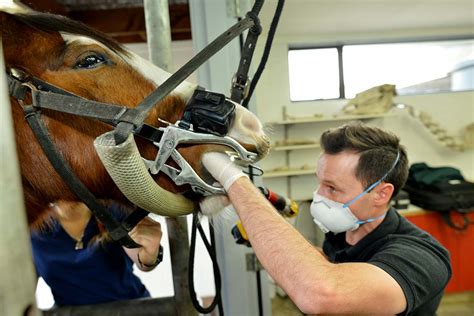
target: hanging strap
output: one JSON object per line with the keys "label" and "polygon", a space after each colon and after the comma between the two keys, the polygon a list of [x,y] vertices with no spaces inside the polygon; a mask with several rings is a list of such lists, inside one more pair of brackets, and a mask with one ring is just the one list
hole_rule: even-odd
{"label": "hanging strap", "polygon": [[[257,24],[250,28],[250,29],[246,39],[245,44],[242,50],[241,55],[239,66],[237,71],[233,79],[230,99],[240,104],[241,102],[246,96],[248,90],[249,78],[248,74],[254,51],[256,46],[257,40],[262,30],[260,24]],[[248,12],[246,17],[252,16],[253,21],[258,21],[258,16],[252,12]]]}
{"label": "hanging strap", "polygon": [[149,111],[166,96],[171,93],[174,89],[200,66],[237,36],[247,29],[259,23],[258,19],[253,21],[254,15],[248,15],[247,17],[227,30],[202,50],[182,67],[168,78],[168,79],[149,95],[136,107],[138,113],[132,122],[122,122],[117,125],[115,132],[115,139],[117,144],[123,143],[127,138],[129,134],[133,131],[134,127],[139,129],[148,115]]}

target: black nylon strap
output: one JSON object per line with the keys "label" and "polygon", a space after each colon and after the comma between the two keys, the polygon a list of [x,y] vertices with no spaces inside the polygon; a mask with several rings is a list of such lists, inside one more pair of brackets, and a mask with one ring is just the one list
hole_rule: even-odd
{"label": "black nylon strap", "polygon": [[20,81],[12,78],[8,75],[7,77],[9,92],[9,94],[19,100],[24,100],[24,98],[29,89],[25,86],[24,87],[23,82]]}
{"label": "black nylon strap", "polygon": [[[32,77],[28,77],[29,82],[34,83],[37,88],[47,89],[46,91],[38,90],[32,91],[33,106],[37,109],[47,109],[90,118],[100,120],[110,125],[115,126],[121,121],[132,122],[135,114],[136,110],[117,105],[93,101],[82,98],[66,91],[60,88],[47,83],[38,78]],[[30,89],[21,81],[9,75],[7,76],[10,95],[19,100],[24,100],[25,95]],[[141,129],[134,131],[134,134],[154,142],[159,142],[163,134],[163,132],[156,128],[147,124],[143,124]]]}
{"label": "black nylon strap", "polygon": [[62,112],[81,116],[100,120],[115,123],[123,121],[133,123],[133,119],[137,112],[134,108],[127,108],[123,106],[116,105],[92,101],[80,97],[69,95],[65,95],[41,91],[33,91],[32,94],[34,107],[49,109]]}
{"label": "black nylon strap", "polygon": [[190,75],[201,65],[233,39],[247,29],[256,24],[252,17],[247,16],[247,17],[227,30],[202,50],[189,61],[186,64],[173,74],[161,85],[143,100],[136,108],[139,112],[132,124],[123,122],[118,124],[116,129],[115,136],[116,143],[120,144],[127,139],[128,135],[133,131],[134,126],[140,128],[143,122],[154,105],[162,100],[166,96],[172,92],[180,83]]}
{"label": "black nylon strap", "polygon": [[265,67],[269,56],[273,41],[279,21],[284,6],[285,0],[279,0],[269,29],[267,38],[261,60],[257,69],[254,74],[253,78],[249,86],[247,95],[242,103],[244,107],[248,108],[248,104],[252,96],[256,86]]}
{"label": "black nylon strap", "polygon": [[104,206],[99,203],[93,195],[76,176],[60,153],[56,149],[49,136],[49,134],[40,117],[39,111],[35,110],[33,106],[24,106],[25,117],[47,157],[55,169],[69,187],[89,208],[94,215],[106,228],[113,240],[118,241],[124,246],[130,248],[136,248],[141,246],[132,240],[128,234],[128,230],[124,227],[106,210]]}
{"label": "black nylon strap", "polygon": [[121,224],[127,231],[129,231],[134,227],[145,217],[150,213],[142,208],[138,208],[127,217]]}
{"label": "black nylon strap", "polygon": [[[27,82],[32,84],[37,90],[32,90],[32,101],[35,108],[43,108],[57,111],[96,119],[111,123],[115,126],[119,121],[132,122],[137,110],[131,108],[127,108],[123,106],[93,101],[80,97],[60,88],[47,83],[40,79],[35,77],[27,77]],[[26,86],[24,82],[12,77],[7,75],[10,94],[19,100],[23,100],[30,88]]]}
{"label": "black nylon strap", "polygon": [[252,12],[248,12],[247,17],[251,18],[255,22],[254,26],[250,28],[241,55],[239,66],[235,76],[231,91],[231,100],[240,103],[244,97],[247,89],[248,81],[248,74],[254,51],[256,46],[257,40],[262,30],[259,21],[258,16]]}

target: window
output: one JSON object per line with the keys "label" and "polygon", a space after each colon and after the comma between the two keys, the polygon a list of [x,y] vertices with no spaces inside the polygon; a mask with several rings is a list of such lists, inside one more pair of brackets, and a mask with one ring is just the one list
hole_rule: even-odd
{"label": "window", "polygon": [[290,97],[291,101],[300,100],[330,99],[339,97],[339,72],[338,53],[337,48],[324,48],[322,49],[315,49],[293,50],[289,50],[289,67]]}
{"label": "window", "polygon": [[[381,84],[396,84],[398,94],[420,94],[437,92],[458,91],[474,89],[474,39],[461,40],[399,43],[360,45],[346,45],[329,48],[299,49],[289,51],[290,95],[292,101],[338,98],[353,98],[357,93]],[[315,78],[315,84],[310,86],[308,82]],[[328,57],[329,51],[333,55],[338,55]]]}

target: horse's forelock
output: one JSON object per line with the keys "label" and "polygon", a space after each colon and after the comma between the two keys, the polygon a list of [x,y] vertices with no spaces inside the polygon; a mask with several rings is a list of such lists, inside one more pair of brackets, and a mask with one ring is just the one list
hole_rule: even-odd
{"label": "horse's forelock", "polygon": [[104,45],[115,52],[120,53],[124,55],[128,55],[128,51],[121,45],[113,39],[102,33],[91,28],[80,22],[72,20],[63,16],[46,13],[23,13],[14,15],[19,21],[33,28],[46,32],[55,32],[71,34],[92,39]]}

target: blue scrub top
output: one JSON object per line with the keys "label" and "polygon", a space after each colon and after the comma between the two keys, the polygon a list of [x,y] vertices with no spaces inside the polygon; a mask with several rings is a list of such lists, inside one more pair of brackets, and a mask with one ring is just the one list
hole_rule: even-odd
{"label": "blue scrub top", "polygon": [[[133,274],[133,262],[128,256],[118,242],[106,242],[101,244],[95,243],[89,244],[89,240],[100,232],[96,220],[93,215],[85,228],[83,240],[84,248],[80,250],[75,250],[76,241],[64,230],[58,221],[54,220],[51,226],[44,230],[32,233],[31,238],[34,261],[38,275],[42,277],[52,290],[56,305],[60,306],[67,305],[84,305],[102,303],[118,300],[125,300],[138,298],[149,297],[149,293],[138,277]],[[119,213],[118,207],[112,205],[111,210],[113,215]]]}

